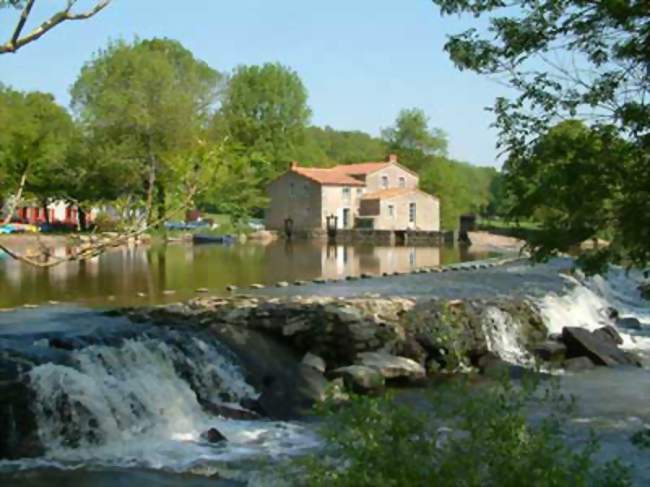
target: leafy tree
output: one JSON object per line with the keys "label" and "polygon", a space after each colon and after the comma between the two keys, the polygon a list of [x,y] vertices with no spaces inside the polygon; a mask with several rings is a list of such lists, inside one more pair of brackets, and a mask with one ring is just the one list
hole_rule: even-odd
{"label": "leafy tree", "polygon": [[[599,207],[596,202],[586,200],[587,196],[608,200],[608,211],[599,212],[587,226],[567,224],[548,227],[544,241],[535,243],[537,254],[541,259],[583,238],[596,237],[598,231],[608,226],[617,242],[607,253],[593,256],[593,270],[606,260],[644,266],[650,259],[650,109],[648,103],[650,52],[650,4],[644,0],[617,0],[594,2],[575,0],[518,0],[511,2],[496,0],[434,0],[444,15],[465,13],[489,17],[489,25],[484,35],[474,28],[450,37],[445,47],[459,69],[468,69],[484,75],[497,76],[514,87],[518,94],[512,99],[498,98],[493,107],[500,132],[499,145],[510,155],[506,173],[517,181],[526,173],[527,161],[534,160],[535,140],[546,135],[559,121],[580,118],[592,126],[594,137],[612,139],[613,131],[630,144],[615,157],[607,157],[609,168],[599,177],[586,176],[589,182],[580,185],[586,207]],[[552,193],[562,200],[555,206],[572,212],[576,209],[565,204],[576,189],[565,185],[566,194]],[[580,155],[570,156],[575,164],[552,165],[554,171],[574,170]],[[582,215],[563,214],[563,221],[575,223],[582,222]],[[588,151],[584,165],[594,168],[593,151]],[[555,175],[560,180],[567,180],[569,173]],[[532,168],[531,176],[539,174]]]}
{"label": "leafy tree", "polygon": [[98,0],[90,9],[80,12],[74,12],[73,9],[78,0],[65,0],[65,7],[57,11],[39,25],[27,33],[23,33],[36,1],[37,0],[0,0],[0,10],[12,8],[20,11],[20,15],[17,20],[9,40],[0,45],[0,54],[9,53],[13,53],[22,47],[37,40],[46,33],[60,24],[67,21],[78,20],[85,20],[97,14],[109,4],[112,0]]}
{"label": "leafy tree", "polygon": [[72,106],[78,113],[88,139],[94,142],[93,155],[106,157],[127,171],[122,195],[142,199],[147,216],[151,221],[154,202],[158,204],[160,215],[164,213],[168,191],[174,191],[176,186],[171,177],[175,172],[171,166],[178,154],[191,149],[206,126],[217,95],[221,75],[204,63],[198,60],[178,42],[166,39],[137,40],[131,44],[121,41],[110,44],[83,67],[79,77],[72,88]]}
{"label": "leafy tree", "polygon": [[226,87],[221,108],[213,124],[213,130],[225,135],[236,144],[244,148],[251,154],[257,154],[271,163],[269,174],[259,174],[263,179],[267,179],[284,170],[291,159],[296,146],[303,142],[305,128],[311,113],[307,105],[307,92],[297,73],[282,65],[269,63],[261,66],[241,66],[236,68]]}
{"label": "leafy tree", "polygon": [[0,119],[4,118],[0,151],[0,168],[3,176],[0,182],[0,187],[12,195],[10,205],[4,217],[5,223],[10,221],[16,207],[26,193],[37,196],[55,196],[61,189],[62,173],[67,163],[66,156],[75,132],[74,123],[66,110],[55,103],[51,95],[38,92],[24,93],[5,88],[0,91]]}
{"label": "leafy tree", "polygon": [[402,109],[398,115],[394,126],[382,130],[382,136],[389,150],[398,154],[413,170],[418,171],[424,168],[428,156],[445,156],[447,152],[447,141],[446,134],[439,128],[429,128],[429,119],[422,109]]}
{"label": "leafy tree", "polygon": [[385,158],[387,151],[385,143],[380,139],[371,136],[361,131],[346,131],[336,130],[330,127],[323,128],[312,126],[306,129],[304,140],[293,153],[295,159],[306,165],[323,167],[327,167],[339,164],[354,163],[366,161],[379,161]]}

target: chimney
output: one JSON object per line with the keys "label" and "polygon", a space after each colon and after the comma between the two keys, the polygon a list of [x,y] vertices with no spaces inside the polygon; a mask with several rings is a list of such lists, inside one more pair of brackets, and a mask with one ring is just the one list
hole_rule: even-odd
{"label": "chimney", "polygon": [[299,163],[295,160],[291,162],[290,167],[291,170],[296,169],[299,165]]}
{"label": "chimney", "polygon": [[392,163],[396,163],[398,162],[398,158],[396,154],[389,154],[388,158],[388,162]]}

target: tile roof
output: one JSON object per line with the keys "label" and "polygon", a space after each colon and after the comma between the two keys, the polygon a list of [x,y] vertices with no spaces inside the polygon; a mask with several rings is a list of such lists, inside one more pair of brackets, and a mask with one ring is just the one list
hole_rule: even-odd
{"label": "tile roof", "polygon": [[346,174],[353,175],[366,175],[382,169],[390,165],[393,162],[366,162],[364,163],[349,164],[334,166],[333,170],[341,172]]}
{"label": "tile roof", "polygon": [[408,194],[415,192],[422,192],[416,188],[388,188],[386,189],[380,190],[373,192],[364,194],[361,199],[388,199]]}
{"label": "tile roof", "polygon": [[335,170],[335,168],[308,168],[295,165],[291,167],[291,171],[292,171],[309,179],[324,185],[364,186],[364,183],[356,179],[341,171]]}

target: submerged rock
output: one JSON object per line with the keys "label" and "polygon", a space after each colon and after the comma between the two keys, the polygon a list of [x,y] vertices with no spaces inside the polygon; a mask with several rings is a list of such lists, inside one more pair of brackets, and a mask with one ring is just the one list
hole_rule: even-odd
{"label": "submerged rock", "polygon": [[564,359],[567,351],[567,347],[563,343],[556,341],[552,340],[548,340],[536,346],[533,350],[536,356],[545,361],[556,361]]}
{"label": "submerged rock", "polygon": [[338,377],[343,378],[345,385],[356,392],[364,393],[381,390],[385,385],[385,378],[376,368],[363,365],[353,365],[332,370],[332,377]]}
{"label": "submerged rock", "polygon": [[587,357],[577,357],[568,359],[563,362],[563,366],[565,370],[572,372],[580,372],[592,369],[597,366]]}
{"label": "submerged rock", "polygon": [[616,326],[626,329],[637,330],[641,330],[642,326],[641,322],[636,318],[632,317],[626,317],[624,318],[618,318],[616,321]]}
{"label": "submerged rock", "polygon": [[227,438],[220,432],[215,428],[211,428],[202,434],[201,438],[211,443],[218,443],[227,441]]}

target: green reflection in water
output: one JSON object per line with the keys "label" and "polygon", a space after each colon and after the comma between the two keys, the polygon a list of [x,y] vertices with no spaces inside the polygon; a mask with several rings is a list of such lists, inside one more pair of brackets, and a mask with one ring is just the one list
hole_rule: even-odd
{"label": "green reflection in water", "polygon": [[0,260],[0,309],[52,301],[81,303],[90,306],[124,306],[163,303],[189,298],[201,287],[212,293],[223,293],[226,285],[248,286],[253,283],[272,284],[281,281],[306,280],[320,277],[333,278],[369,273],[376,274],[408,271],[418,267],[434,266],[489,257],[487,253],[474,253],[461,247],[404,247],[340,245],[330,246],[319,241],[300,241],[294,242],[276,241],[269,244],[249,243],[230,246],[178,244],[149,247],[119,248],[90,261],[69,263],[48,269],[37,269],[5,258]]}

